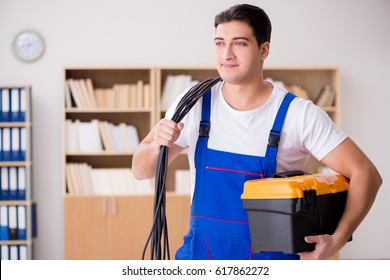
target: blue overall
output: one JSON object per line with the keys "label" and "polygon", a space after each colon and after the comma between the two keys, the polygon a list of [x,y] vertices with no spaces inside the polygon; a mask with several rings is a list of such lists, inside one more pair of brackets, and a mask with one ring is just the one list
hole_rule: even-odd
{"label": "blue overall", "polygon": [[195,154],[196,184],[191,209],[190,227],[189,232],[184,238],[184,244],[176,253],[175,259],[224,259],[237,260],[260,259],[299,259],[298,255],[293,254],[289,255],[277,252],[267,252],[259,254],[252,253],[248,220],[246,210],[243,208],[241,198],[244,182],[248,180],[270,177],[276,172],[276,164],[277,146],[286,113],[291,102],[295,96],[288,92],[279,109],[270,134],[270,138],[265,157],[239,154],[220,151],[208,148],[208,133],[210,129],[210,112],[211,92],[210,90],[203,96],[202,111],[202,116]]}

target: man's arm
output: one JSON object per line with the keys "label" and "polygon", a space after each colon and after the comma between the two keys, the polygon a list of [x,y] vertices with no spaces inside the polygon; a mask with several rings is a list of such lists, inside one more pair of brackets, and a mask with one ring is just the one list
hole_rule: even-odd
{"label": "man's arm", "polygon": [[337,147],[322,160],[322,163],[326,165],[336,172],[350,179],[348,194],[344,213],[334,233],[331,235],[307,236],[304,241],[311,243],[316,243],[315,251],[302,253],[300,255],[306,259],[325,259],[330,257],[340,250],[346,243],[349,238],[363,220],[369,211],[374,201],[378,191],[382,183],[382,179],[377,169],[369,159],[351,139],[348,138]]}
{"label": "man's arm", "polygon": [[183,128],[183,123],[178,124],[168,119],[161,119],[156,125],[142,141],[133,156],[132,165],[132,170],[136,179],[146,179],[155,177],[156,166],[160,148],[163,145],[169,147],[168,154],[168,163],[171,163],[173,159],[177,157],[184,148],[174,144]]}

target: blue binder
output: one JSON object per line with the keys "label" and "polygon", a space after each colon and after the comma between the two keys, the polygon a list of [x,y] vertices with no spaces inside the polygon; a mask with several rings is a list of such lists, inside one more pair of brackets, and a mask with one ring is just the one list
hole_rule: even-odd
{"label": "blue binder", "polygon": [[26,116],[27,98],[28,98],[27,93],[27,89],[25,88],[23,88],[19,90],[19,121],[21,122],[25,122],[26,120]]}
{"label": "blue binder", "polygon": [[26,132],[27,134],[27,129],[26,127],[23,127],[19,128],[19,153],[18,157],[19,161],[26,161],[26,145],[27,137]]}
{"label": "blue binder", "polygon": [[9,178],[9,167],[1,167],[1,171],[0,169],[1,175],[1,186],[0,184],[1,190],[1,199],[4,200],[8,200],[10,199],[10,195]]}
{"label": "blue binder", "polygon": [[17,206],[11,205],[12,206],[8,206],[8,222],[9,236],[9,240],[16,240],[18,239],[17,234],[18,234],[17,227]]}
{"label": "blue binder", "polygon": [[20,200],[25,200],[26,198],[26,190],[27,186],[26,175],[26,167],[18,167],[17,170],[17,199]]}
{"label": "blue binder", "polygon": [[32,238],[36,238],[37,236],[37,210],[36,203],[33,203],[31,206],[31,236]]}
{"label": "blue binder", "polygon": [[20,90],[22,89],[17,88],[14,88],[10,89],[10,122],[19,122],[20,112]]}
{"label": "blue binder", "polygon": [[11,161],[20,161],[20,150],[21,138],[20,136],[21,132],[21,128],[19,127],[14,127],[10,129],[11,133],[11,138],[10,143],[11,141],[10,152]]}
{"label": "blue binder", "polygon": [[11,159],[11,131],[9,127],[5,127],[3,128],[2,129],[2,161],[10,161]]}
{"label": "blue binder", "polygon": [[26,233],[27,223],[27,219],[26,206],[24,205],[20,205],[18,206],[17,207],[17,239],[20,240],[26,240],[27,235]]}
{"label": "blue binder", "polygon": [[1,205],[0,208],[0,240],[4,241],[9,240],[9,236],[8,217],[8,206],[4,205]]}
{"label": "blue binder", "polygon": [[3,161],[3,128],[0,127],[0,161]]}
{"label": "blue binder", "polygon": [[8,173],[9,177],[8,176],[9,192],[9,200],[16,200],[18,199],[17,182],[17,168],[15,167],[9,167]]}
{"label": "blue binder", "polygon": [[5,88],[2,88],[1,93],[1,101],[2,99],[1,106],[1,114],[0,121],[3,122],[9,122],[10,118],[10,94],[9,89]]}

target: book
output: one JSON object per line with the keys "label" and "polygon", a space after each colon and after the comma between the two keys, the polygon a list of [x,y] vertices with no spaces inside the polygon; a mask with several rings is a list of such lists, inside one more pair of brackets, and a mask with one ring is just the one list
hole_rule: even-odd
{"label": "book", "polygon": [[138,80],[136,84],[137,91],[136,98],[136,108],[142,108],[143,106],[143,100],[144,88],[144,84],[142,80]]}
{"label": "book", "polygon": [[145,108],[151,108],[152,101],[150,100],[152,99],[151,94],[151,88],[150,84],[144,84],[143,93],[143,103],[142,107]]}
{"label": "book", "polygon": [[82,96],[82,93],[78,85],[78,84],[77,80],[72,79],[68,79],[67,82],[72,97],[75,102],[76,107],[82,109],[82,108],[86,108],[87,106]]}
{"label": "book", "polygon": [[193,81],[191,75],[187,75],[183,74],[181,75],[168,75],[166,80],[161,99],[161,106],[164,110],[165,109],[169,108],[173,103],[177,96],[178,96],[182,93],[188,88],[198,82],[194,80]]}
{"label": "book", "polygon": [[332,106],[334,105],[335,99],[336,94],[334,89],[331,86],[327,85],[322,88],[317,96],[317,97],[314,102],[317,105],[321,107]]}
{"label": "book", "polygon": [[66,108],[70,108],[73,107],[72,98],[70,89],[69,80],[66,80],[64,84],[65,98],[65,106]]}
{"label": "book", "polygon": [[99,121],[95,119],[90,122],[79,122],[78,125],[78,137],[79,151],[82,152],[98,152],[103,150],[100,136],[99,127]]}

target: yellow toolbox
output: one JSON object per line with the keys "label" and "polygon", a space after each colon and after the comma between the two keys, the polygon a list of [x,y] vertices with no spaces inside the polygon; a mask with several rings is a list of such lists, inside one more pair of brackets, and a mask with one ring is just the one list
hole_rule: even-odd
{"label": "yellow toolbox", "polygon": [[244,207],[247,211],[253,252],[257,253],[271,251],[289,253],[296,253],[314,250],[315,244],[305,242],[304,237],[309,235],[332,234],[337,226],[344,211],[349,182],[345,177],[337,174],[316,174],[310,175],[306,174],[300,176],[260,179],[247,181],[244,185],[244,190],[241,197]]}

